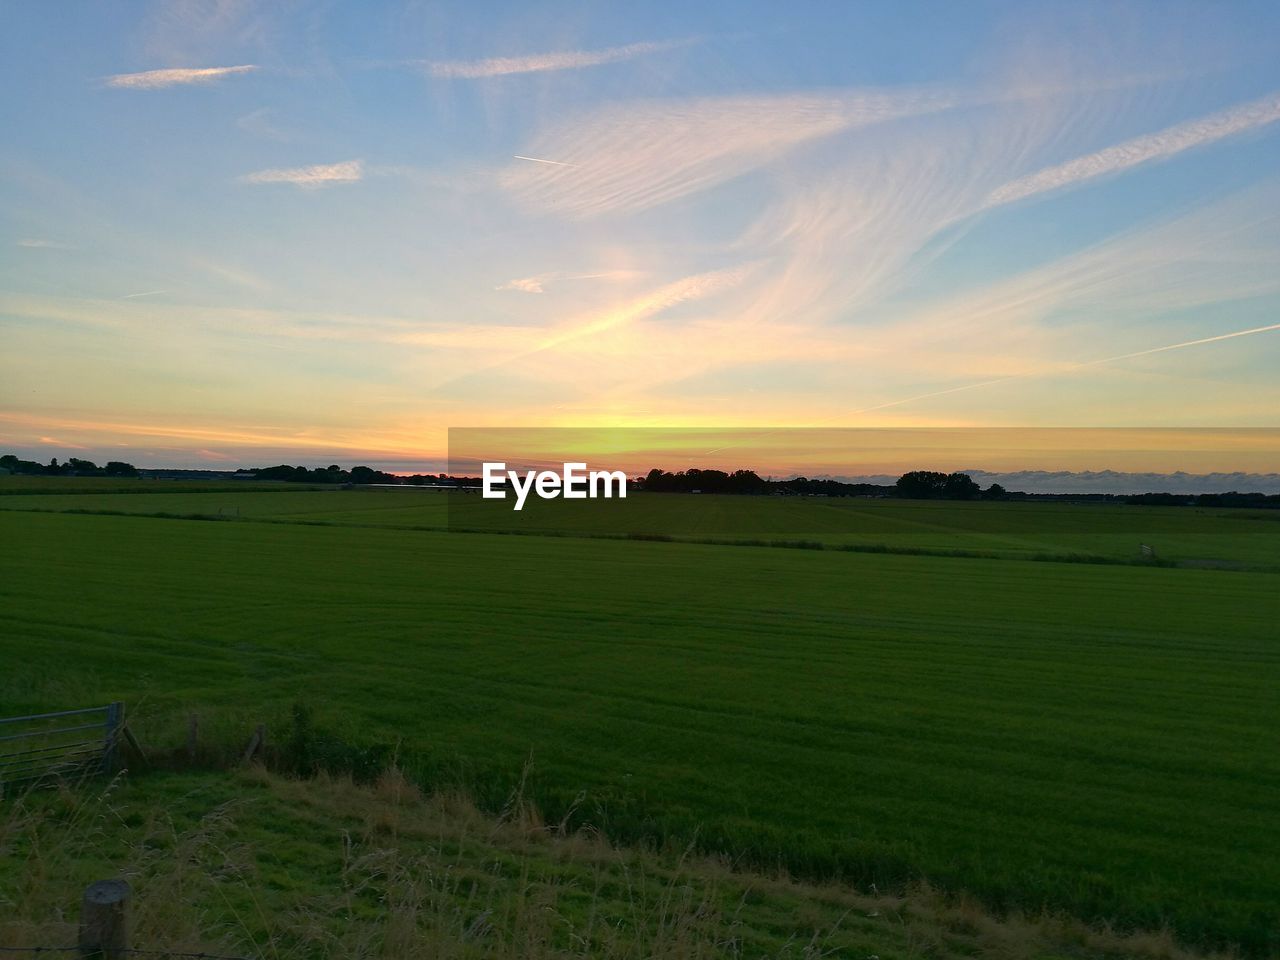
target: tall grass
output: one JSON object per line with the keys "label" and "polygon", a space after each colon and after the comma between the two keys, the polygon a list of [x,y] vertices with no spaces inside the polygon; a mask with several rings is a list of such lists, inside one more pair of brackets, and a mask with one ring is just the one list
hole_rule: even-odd
{"label": "tall grass", "polygon": [[76,942],[76,909],[83,884],[106,874],[127,878],[135,889],[131,915],[135,947],[153,950],[196,951],[269,958],[491,958],[505,960],[785,957],[1022,958],[1057,956],[1191,960],[1208,956],[1181,949],[1167,932],[1121,934],[1048,914],[994,916],[968,900],[949,898],[922,884],[897,896],[797,882],[785,876],[736,871],[726,861],[675,850],[664,853],[612,846],[597,833],[544,822],[517,790],[501,816],[486,815],[457,791],[426,796],[393,766],[364,786],[347,777],[285,778],[258,767],[236,773],[164,773],[21,796],[0,810],[0,947],[60,946]]}

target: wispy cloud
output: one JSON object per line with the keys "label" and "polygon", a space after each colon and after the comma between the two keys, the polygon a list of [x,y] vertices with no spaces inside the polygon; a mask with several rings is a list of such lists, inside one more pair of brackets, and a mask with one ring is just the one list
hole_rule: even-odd
{"label": "wispy cloud", "polygon": [[326,165],[316,165],[293,168],[281,168],[269,169],[247,174],[240,178],[242,182],[254,184],[268,184],[285,183],[308,189],[358,182],[364,178],[364,166],[360,159]]}
{"label": "wispy cloud", "polygon": [[[240,428],[152,422],[72,419],[33,415],[0,413],[0,422],[35,429],[44,426],[76,431],[89,436],[101,432],[109,435],[150,439],[187,440],[205,443],[233,443],[251,447],[274,445],[297,448],[335,450],[356,447],[355,443],[331,434],[324,437],[308,437],[289,427],[274,428],[269,424],[258,430],[247,430]],[[89,449],[84,446],[41,434],[39,442],[71,449]],[[98,446],[103,442],[95,438]]]}
{"label": "wispy cloud", "polygon": [[[970,177],[968,189],[927,189],[930,153],[897,142],[890,152],[920,163],[876,177],[873,166],[854,171],[853,181],[819,185],[751,230],[742,248],[769,256],[758,235],[777,237],[782,252],[766,260],[740,288],[677,330],[638,327],[622,358],[592,357],[590,368],[609,373],[611,398],[634,408],[696,398],[703,410],[724,399],[714,415],[772,423],[779,411],[794,411],[806,423],[907,414],[927,424],[1000,410],[1000,394],[983,389],[1020,384],[1024,408],[1051,419],[1064,413],[1051,394],[1059,376],[1076,373],[1078,394],[1089,397],[1098,378],[1116,384],[1165,378],[1127,403],[1154,411],[1176,409],[1188,389],[1176,367],[1128,362],[1275,331],[1275,325],[1230,327],[1191,310],[1218,304],[1225,318],[1231,302],[1280,292],[1274,212],[1279,183],[1251,189],[1174,221],[1154,225],[984,287],[895,303],[884,300],[912,271],[912,250],[986,189]],[[1257,384],[1231,391],[1215,382],[1215,401],[1224,412],[1268,401],[1245,397]],[[972,156],[976,169],[1002,161],[998,151]],[[758,381],[772,384],[758,399],[742,385]]]}
{"label": "wispy cloud", "polygon": [[120,74],[107,77],[105,82],[108,87],[132,89],[157,89],[180,85],[205,84],[216,81],[228,76],[246,73],[259,69],[256,65],[238,65],[234,66],[205,68],[178,68],[162,69],[136,73]]}
{"label": "wispy cloud", "polygon": [[270,108],[262,107],[247,114],[237,119],[236,124],[239,129],[254,136],[281,142],[286,142],[293,138],[290,132],[277,125],[273,119],[273,112]]}
{"label": "wispy cloud", "polygon": [[24,238],[17,241],[16,245],[20,247],[35,249],[45,249],[68,250],[73,249],[71,246],[62,242],[49,239],[31,238]]}
{"label": "wispy cloud", "polygon": [[645,295],[616,306],[603,312],[572,320],[553,329],[538,347],[539,351],[556,349],[572,342],[651,317],[679,304],[703,299],[739,285],[751,271],[753,264],[744,264],[739,266],[692,275],[667,284]]}
{"label": "wispy cloud", "polygon": [[478,79],[519,74],[579,69],[624,61],[689,45],[693,40],[683,39],[669,41],[637,43],[597,50],[566,51],[467,61],[430,61],[423,64],[430,75],[443,78]]}
{"label": "wispy cloud", "polygon": [[644,275],[642,271],[627,269],[614,269],[590,274],[579,274],[564,276],[564,280],[589,280],[598,279],[610,281],[623,281],[636,279]]}
{"label": "wispy cloud", "polygon": [[540,294],[545,292],[545,285],[553,280],[573,281],[586,280],[625,281],[641,277],[641,272],[632,270],[616,269],[596,273],[571,275],[555,272],[520,278],[515,278],[496,287],[497,291],[513,291]]}
{"label": "wispy cloud", "polygon": [[265,51],[273,47],[272,41],[288,28],[285,18],[290,11],[288,4],[264,4],[255,0],[167,0],[163,3],[151,5],[151,9],[140,25],[139,36],[144,52],[159,62],[174,64],[208,61],[228,49],[258,48]]}
{"label": "wispy cloud", "polygon": [[1007,203],[1088,180],[1129,169],[1144,163],[1165,159],[1187,150],[1259,128],[1280,119],[1280,93],[1273,93],[1263,98],[1194,120],[1172,126],[1155,133],[1134,138],[1096,152],[1036,172],[1009,182],[991,192],[987,200],[989,206]]}
{"label": "wispy cloud", "polygon": [[543,332],[539,328],[520,325],[479,324],[460,327],[442,323],[427,323],[413,316],[303,312],[265,309],[198,307],[183,304],[150,302],[144,298],[130,301],[63,297],[11,296],[0,293],[0,314],[52,320],[88,331],[142,332],[165,319],[189,336],[213,331],[258,337],[346,343],[413,345],[429,348],[478,349],[497,352],[511,349],[514,343],[522,348],[535,346]]}
{"label": "wispy cloud", "polygon": [[[868,137],[854,133],[824,147],[816,163],[803,156],[785,158],[771,168],[776,174],[755,221],[731,244],[736,253],[766,259],[743,303],[734,305],[735,314],[742,327],[772,326],[781,321],[824,324],[853,322],[863,309],[873,309],[888,296],[907,287],[962,234],[964,224],[994,185],[1006,180],[1019,169],[1024,153],[1037,147],[1057,125],[1054,104],[1010,102],[985,111],[968,110],[929,118],[928,123],[886,123]],[[825,169],[824,160],[838,155],[838,167]]]}
{"label": "wispy cloud", "polygon": [[[839,416],[860,415],[1003,384],[1046,378],[1196,346],[1274,331],[1279,325],[1265,325],[1169,341],[1171,331],[1202,331],[1204,319],[1171,319],[1170,313],[1280,292],[1280,252],[1266,212],[1251,217],[1249,210],[1272,210],[1280,185],[1273,183],[1237,194],[1183,217],[1129,233],[962,296],[948,295],[863,337],[878,348],[885,369],[896,365],[919,384],[930,375],[941,381],[936,389],[913,391],[851,409]],[[1158,394],[1154,404],[1168,404],[1168,397]],[[1073,355],[1096,358],[1072,361],[1062,359]]]}
{"label": "wispy cloud", "polygon": [[647,209],[738,177],[804,143],[860,126],[956,106],[958,97],[944,92],[870,92],[840,94],[702,98],[693,100],[645,101],[619,105],[564,123],[538,139],[523,154],[521,159],[556,158],[556,163],[514,164],[503,173],[501,183],[529,206],[556,211],[577,218]]}
{"label": "wispy cloud", "polygon": [[73,443],[50,436],[42,435],[38,437],[39,442],[43,444],[78,450],[83,450],[88,449],[84,446]]}
{"label": "wispy cloud", "polygon": [[545,293],[544,283],[548,281],[552,275],[540,275],[513,279],[495,288],[500,291],[516,291],[537,294]]}
{"label": "wispy cloud", "polygon": [[752,269],[753,263],[685,277],[600,310],[594,310],[533,332],[533,339],[524,339],[524,346],[461,373],[452,372],[434,388],[438,391],[452,387],[463,380],[517,363],[529,372],[536,361],[540,361],[544,374],[549,369],[562,370],[565,365],[582,373],[580,360],[583,355],[603,359],[590,345],[603,335],[619,332],[632,325],[656,316],[676,306],[712,297],[739,285]]}

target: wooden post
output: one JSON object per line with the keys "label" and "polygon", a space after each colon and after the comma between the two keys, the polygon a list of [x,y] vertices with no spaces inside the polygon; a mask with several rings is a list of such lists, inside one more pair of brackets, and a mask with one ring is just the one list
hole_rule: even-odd
{"label": "wooden post", "polygon": [[80,957],[98,960],[126,960],[130,945],[128,927],[128,902],[131,892],[129,884],[121,879],[95,881],[85,889],[82,901],[78,943]]}
{"label": "wooden post", "polygon": [[265,740],[265,724],[258,724],[253,734],[250,739],[242,758],[241,764],[248,763],[262,746]]}
{"label": "wooden post", "polygon": [[107,706],[104,735],[104,745],[102,763],[102,773],[109,774],[116,766],[119,735],[124,716],[124,704],[120,702],[113,702]]}
{"label": "wooden post", "polygon": [[134,752],[141,765],[146,766],[148,763],[148,759],[144,750],[140,743],[127,725],[121,725],[121,733],[125,741]]}
{"label": "wooden post", "polygon": [[197,753],[199,726],[198,714],[190,714],[187,742],[187,751],[188,757],[191,762],[195,761]]}

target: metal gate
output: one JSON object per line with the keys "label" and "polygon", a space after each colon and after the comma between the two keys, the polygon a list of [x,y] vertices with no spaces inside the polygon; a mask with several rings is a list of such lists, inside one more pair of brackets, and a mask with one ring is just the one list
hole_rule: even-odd
{"label": "metal gate", "polygon": [[46,780],[75,778],[109,772],[114,763],[124,718],[124,703],[116,702],[104,706],[34,715],[0,718],[0,793],[11,792],[15,786],[29,786]]}

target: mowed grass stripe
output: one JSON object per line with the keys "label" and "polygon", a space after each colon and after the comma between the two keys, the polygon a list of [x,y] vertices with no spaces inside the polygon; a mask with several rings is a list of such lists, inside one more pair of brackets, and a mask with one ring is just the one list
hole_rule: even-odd
{"label": "mowed grass stripe", "polygon": [[2,595],[17,669],[0,691],[22,708],[56,696],[67,673],[94,696],[149,697],[159,708],[268,709],[307,697],[365,732],[420,744],[425,773],[459,772],[500,800],[532,750],[534,795],[554,810],[588,789],[586,813],[623,835],[689,836],[808,872],[830,871],[876,882],[919,873],[997,901],[1052,905],[1144,922],[1172,918],[1184,934],[1260,944],[1269,936],[1261,905],[1277,899],[1277,832],[1267,804],[1278,781],[1274,576],[723,548],[686,545],[431,534],[41,514],[8,514]]}
{"label": "mowed grass stripe", "polygon": [[[1138,557],[1138,542],[1156,543],[1160,556],[1189,563],[1280,570],[1280,525],[1275,511],[1210,508],[1141,507],[1119,504],[1075,504],[1054,502],[968,503],[848,499],[668,495],[634,495],[625,501],[609,501],[606,509],[540,501],[520,515],[472,495],[408,488],[303,490],[282,485],[266,493],[237,482],[225,482],[218,490],[151,485],[151,491],[121,495],[82,493],[0,496],[0,510],[107,510],[145,514],[195,514],[248,521],[369,525],[409,530],[443,529],[452,519],[457,527],[507,525],[511,516],[528,516],[527,528],[582,536],[666,533],[684,537],[818,541],[836,549],[843,545],[876,548],[977,551],[1017,557],[1086,555],[1133,561]],[[0,495],[10,486],[11,478],[0,478]]]}
{"label": "mowed grass stripe", "polygon": [[[44,637],[47,644],[63,643],[69,652],[88,642],[100,642],[109,637],[129,639],[137,643],[130,650],[117,649],[112,655],[122,661],[147,664],[168,656],[186,664],[198,659],[230,664],[240,658],[237,649],[223,650],[211,642],[182,641],[175,638],[119,631],[109,635],[101,631],[66,627],[55,621],[21,620],[0,616],[10,637],[55,628]],[[815,737],[848,735],[894,737],[896,728],[892,722],[878,722],[873,718],[882,713],[890,714],[914,701],[907,693],[858,700],[864,715],[856,726],[821,712],[810,715],[795,715],[771,721],[793,727],[792,742],[809,744]],[[610,698],[619,702],[709,715],[734,721],[760,719],[758,711],[744,710],[725,700],[691,706],[673,698],[614,691]],[[1057,744],[1057,738],[1038,736],[1026,727],[1031,712],[998,718],[992,713],[981,740],[999,744],[1016,733],[1025,744]],[[969,714],[971,707],[987,703],[981,697],[947,711],[932,709],[916,719],[929,721],[911,734],[912,743],[925,741],[948,742],[945,726]],[[535,702],[544,698],[546,692],[593,694],[591,689],[574,686],[564,681],[531,682],[498,678],[491,675],[486,679],[500,689],[490,695],[495,699],[508,700],[515,691],[503,688],[504,683],[544,695],[525,698]],[[359,659],[309,656],[297,652],[285,654],[259,650],[254,653],[256,659],[268,657],[292,671],[321,661],[329,668],[358,668]],[[1124,768],[1171,769],[1160,755],[1142,749],[1123,756]],[[470,675],[433,666],[429,671],[419,670],[424,681],[430,674],[447,680],[449,684]],[[1096,731],[1099,735],[1113,728],[1115,717],[1097,717]],[[1218,776],[1228,776],[1235,768],[1215,764],[1210,772]],[[1092,752],[1099,762],[1115,758],[1114,747],[1106,754]],[[1152,726],[1149,731],[1156,737],[1167,729]],[[1205,743],[1205,747],[1220,746],[1217,739]],[[63,630],[68,634],[64,639],[55,635]],[[1184,724],[1186,731],[1198,729]],[[1089,729],[1077,723],[1077,730]],[[1085,746],[1076,748],[1090,753]]]}
{"label": "mowed grass stripe", "polygon": [[[916,680],[920,680],[924,676],[922,672],[920,672],[918,667],[918,671],[916,671],[915,676]],[[1237,695],[1233,694],[1233,699],[1238,699]]]}

